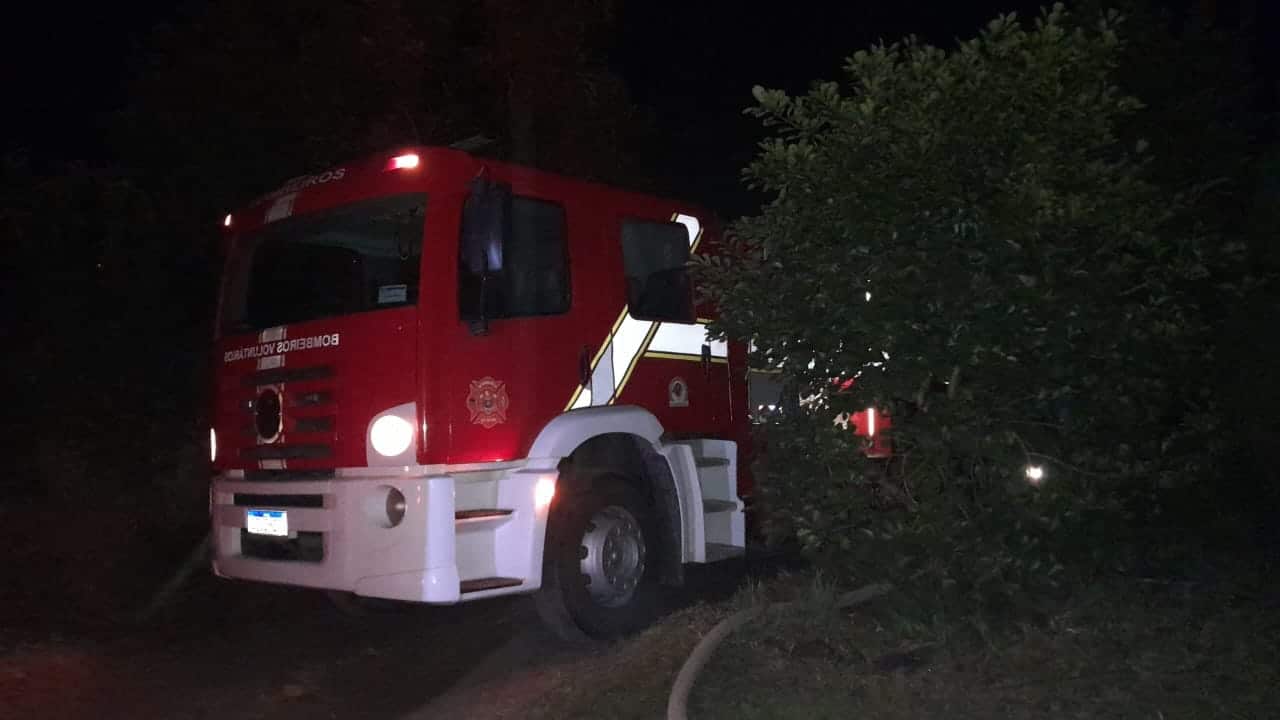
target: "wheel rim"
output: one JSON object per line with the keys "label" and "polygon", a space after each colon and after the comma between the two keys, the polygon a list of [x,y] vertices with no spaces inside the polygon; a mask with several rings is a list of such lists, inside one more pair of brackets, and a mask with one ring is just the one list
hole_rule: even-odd
{"label": "wheel rim", "polygon": [[619,506],[608,506],[593,514],[582,539],[580,553],[580,570],[587,580],[587,589],[593,600],[601,605],[614,607],[626,604],[635,593],[645,570],[645,542],[639,523],[629,511]]}

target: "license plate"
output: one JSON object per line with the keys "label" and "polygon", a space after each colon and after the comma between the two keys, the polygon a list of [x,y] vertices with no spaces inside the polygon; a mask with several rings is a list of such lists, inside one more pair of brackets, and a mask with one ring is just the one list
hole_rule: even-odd
{"label": "license plate", "polygon": [[271,510],[249,509],[247,513],[246,528],[251,534],[285,537],[289,535],[287,511],[281,510]]}

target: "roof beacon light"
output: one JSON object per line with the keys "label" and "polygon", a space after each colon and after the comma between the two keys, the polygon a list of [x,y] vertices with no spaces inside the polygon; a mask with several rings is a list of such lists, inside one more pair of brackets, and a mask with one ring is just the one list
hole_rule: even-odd
{"label": "roof beacon light", "polygon": [[387,166],[387,170],[392,170],[413,169],[418,167],[420,163],[420,157],[416,154],[405,154],[391,158]]}

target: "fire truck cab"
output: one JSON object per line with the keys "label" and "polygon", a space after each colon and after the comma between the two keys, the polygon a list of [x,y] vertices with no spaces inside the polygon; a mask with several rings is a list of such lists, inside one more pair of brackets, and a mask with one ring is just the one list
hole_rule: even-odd
{"label": "fire truck cab", "polygon": [[745,549],[743,501],[750,489],[739,467],[749,431],[745,347],[709,339],[704,328],[714,308],[698,307],[686,263],[693,252],[713,251],[718,229],[711,215],[696,207],[437,148],[411,148],[299,178],[224,219],[227,253],[217,324],[210,503],[216,574],[223,577],[313,587],[374,598],[446,604],[516,593],[534,593],[543,618],[563,634],[608,637],[640,628],[653,617],[662,585],[679,585],[685,565],[732,557]]}

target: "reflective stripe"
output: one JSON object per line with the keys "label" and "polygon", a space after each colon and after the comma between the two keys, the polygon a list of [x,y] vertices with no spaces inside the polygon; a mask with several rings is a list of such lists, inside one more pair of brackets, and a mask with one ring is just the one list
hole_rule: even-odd
{"label": "reflective stripe", "polygon": [[690,240],[690,250],[691,254],[695,251],[702,237],[702,228],[699,220],[695,217],[678,213],[674,213],[672,220],[685,226]]}
{"label": "reflective stripe", "polygon": [[647,349],[646,357],[688,356],[673,359],[684,359],[701,360],[702,345],[709,345],[712,359],[728,357],[728,347],[724,340],[713,340],[708,338],[706,325],[702,323],[695,324],[661,323]]}
{"label": "reflective stripe", "polygon": [[[589,387],[577,386],[565,407],[566,411],[586,407],[612,404],[627,384],[638,360],[644,356],[662,327],[690,328],[705,334],[701,325],[683,325],[636,319],[629,314],[629,307],[624,306],[608,335],[592,361]],[[698,218],[676,212],[670,219],[686,227],[690,240],[690,252],[695,251],[702,237],[702,227]],[[700,356],[701,340],[695,352]],[[713,345],[713,358],[717,351]]]}

